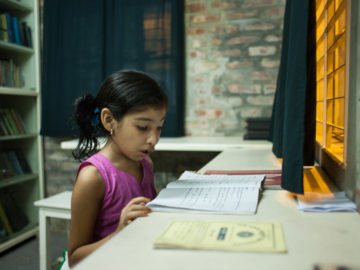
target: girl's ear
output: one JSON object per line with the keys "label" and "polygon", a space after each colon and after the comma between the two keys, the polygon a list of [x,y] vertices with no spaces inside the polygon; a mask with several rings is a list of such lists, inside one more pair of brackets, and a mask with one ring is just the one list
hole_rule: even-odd
{"label": "girl's ear", "polygon": [[101,121],[104,127],[109,133],[113,130],[115,122],[115,119],[113,115],[109,109],[107,108],[103,108],[100,113]]}

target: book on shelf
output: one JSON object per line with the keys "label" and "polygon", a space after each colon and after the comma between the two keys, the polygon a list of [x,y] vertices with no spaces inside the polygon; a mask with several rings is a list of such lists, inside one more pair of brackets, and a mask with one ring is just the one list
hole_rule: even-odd
{"label": "book on shelf", "polygon": [[1,40],[6,41],[4,42],[9,42],[8,29],[6,17],[7,16],[3,13],[1,13],[0,16],[0,26],[1,32],[0,37],[1,35]]}
{"label": "book on shelf", "polygon": [[20,205],[13,194],[14,192],[10,190],[6,190],[2,189],[0,191],[0,203],[2,204],[5,214],[7,218],[12,231],[14,233],[24,228],[29,222],[28,218],[24,212]]}
{"label": "book on shelf", "polygon": [[7,129],[4,122],[3,121],[1,117],[0,118],[0,136],[6,136],[8,133]]}
{"label": "book on shelf", "polygon": [[19,25],[17,17],[13,16],[12,18],[11,16],[12,27],[14,38],[14,43],[18,44],[19,45],[23,44],[22,43],[20,38]]}
{"label": "book on shelf", "polygon": [[0,179],[4,179],[10,177],[9,174],[8,169],[7,171],[7,166],[3,157],[2,156],[1,151],[0,154]]}
{"label": "book on shelf", "polygon": [[9,110],[11,117],[13,120],[20,135],[21,134],[25,134],[25,130],[24,123],[22,120],[22,118],[19,114],[18,111],[13,108],[10,108]]}
{"label": "book on shelf", "polygon": [[0,133],[6,136],[17,135],[21,135],[26,133],[24,123],[22,119],[22,118],[17,110],[13,108],[0,108],[0,125],[1,131]]}
{"label": "book on shelf", "polygon": [[[1,223],[3,227],[2,229],[0,225],[1,232],[0,230],[0,232],[1,236],[5,236],[4,237],[12,234],[13,233],[9,220],[7,216],[4,208],[1,201],[0,202],[0,223]],[[1,230],[4,229],[4,231]]]}
{"label": "book on shelf", "polygon": [[265,175],[265,178],[261,186],[265,189],[281,189],[281,180],[282,170],[280,169],[275,169],[273,170],[207,170],[204,174],[208,175],[209,174],[216,174],[237,175],[257,175],[255,174]]}
{"label": "book on shelf", "polygon": [[10,14],[6,12],[5,14],[7,25],[9,40],[9,42],[13,43],[14,41],[13,29],[12,28],[11,16]]}
{"label": "book on shelf", "polygon": [[24,39],[23,40],[23,44],[24,46],[32,48],[33,47],[32,40],[32,34],[31,29],[27,24],[26,22],[21,22],[20,27],[21,28],[20,30],[22,33]]}
{"label": "book on shelf", "polygon": [[4,179],[7,178],[21,175],[31,173],[31,169],[29,164],[22,150],[20,149],[11,149],[3,150],[5,149],[1,150],[0,151],[0,171],[1,169],[0,179]]}
{"label": "book on shelf", "polygon": [[185,171],[178,180],[169,183],[165,189],[161,190],[157,197],[146,205],[155,211],[179,212],[178,211],[231,214],[253,214],[256,212],[261,184],[266,175],[202,175]]}
{"label": "book on shelf", "polygon": [[3,174],[6,176],[3,178],[7,178],[16,176],[16,172],[15,169],[12,164],[9,158],[5,152],[4,151],[0,151],[0,157],[2,160],[4,165]]}
{"label": "book on shelf", "polygon": [[32,173],[30,166],[22,150],[18,149],[14,150],[16,157],[24,174]]}
{"label": "book on shelf", "polygon": [[12,165],[14,168],[16,172],[16,175],[21,175],[25,173],[23,171],[18,160],[17,156],[16,156],[14,151],[8,151],[7,154],[10,160]]}
{"label": "book on shelf", "polygon": [[0,60],[0,86],[13,87],[15,87],[20,88],[24,86],[24,82],[22,74],[22,69],[17,65],[13,59],[3,58],[1,59]]}
{"label": "book on shelf", "polygon": [[8,235],[8,233],[2,220],[0,216],[0,244]]}
{"label": "book on shelf", "polygon": [[18,17],[14,16],[7,12],[4,12],[0,14],[0,39],[6,42],[8,42],[29,47],[32,47],[31,33],[31,29],[27,24],[26,22],[19,22],[19,21]]}

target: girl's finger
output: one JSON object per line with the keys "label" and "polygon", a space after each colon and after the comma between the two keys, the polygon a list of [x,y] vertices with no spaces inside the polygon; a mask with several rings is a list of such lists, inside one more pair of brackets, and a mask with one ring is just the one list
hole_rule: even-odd
{"label": "girl's finger", "polygon": [[150,201],[150,199],[145,197],[135,197],[137,198],[133,198],[129,203],[129,204],[133,204],[146,203]]}

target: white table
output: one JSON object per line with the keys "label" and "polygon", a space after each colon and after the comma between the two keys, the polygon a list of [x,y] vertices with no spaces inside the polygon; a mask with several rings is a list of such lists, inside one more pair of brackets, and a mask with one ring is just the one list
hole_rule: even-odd
{"label": "white table", "polygon": [[[207,137],[187,136],[182,137],[177,137],[171,138],[165,137],[161,137],[156,147],[156,151],[188,151],[197,152],[195,151],[215,152],[219,151],[220,152],[227,149],[246,148],[271,148],[273,144],[268,141],[264,140],[243,140],[242,136],[214,137]],[[61,142],[60,149],[69,150],[73,150],[77,146],[78,140],[76,139]],[[105,144],[103,141],[101,145]]]}
{"label": "white table", "polygon": [[[226,215],[152,212],[146,218],[138,218],[74,268],[76,270],[105,269],[132,269],[181,270],[185,269],[210,270],[226,269],[269,270],[273,269],[312,270],[315,263],[339,264],[351,266],[360,266],[360,217],[358,213],[341,212],[337,213],[304,213],[296,209],[296,202],[290,194],[283,190],[265,190],[262,195],[255,215]],[[288,252],[284,254],[234,252],[195,250],[154,249],[152,243],[172,218],[185,219],[195,219],[231,221],[277,221],[282,224]],[[209,162],[201,171],[212,169],[216,170],[257,169],[278,169],[279,165],[269,149],[240,149],[236,150],[226,150]]]}
{"label": "white table", "polygon": [[71,191],[66,191],[56,195],[34,202],[35,206],[39,207],[39,241],[40,263],[40,269],[43,270],[51,269],[50,252],[49,245],[50,237],[49,239],[48,217],[56,218],[65,219],[71,220]]}

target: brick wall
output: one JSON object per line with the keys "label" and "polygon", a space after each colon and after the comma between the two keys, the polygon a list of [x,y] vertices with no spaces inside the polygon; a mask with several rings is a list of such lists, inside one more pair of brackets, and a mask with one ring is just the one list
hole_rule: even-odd
{"label": "brick wall", "polygon": [[272,108],[280,59],[282,36],[282,28],[285,0],[225,0],[221,1],[213,0],[186,0],[185,5],[186,54],[186,106],[185,125],[186,135],[193,136],[206,135],[210,136],[225,135],[238,135],[244,132],[244,122],[247,117],[270,117]]}

